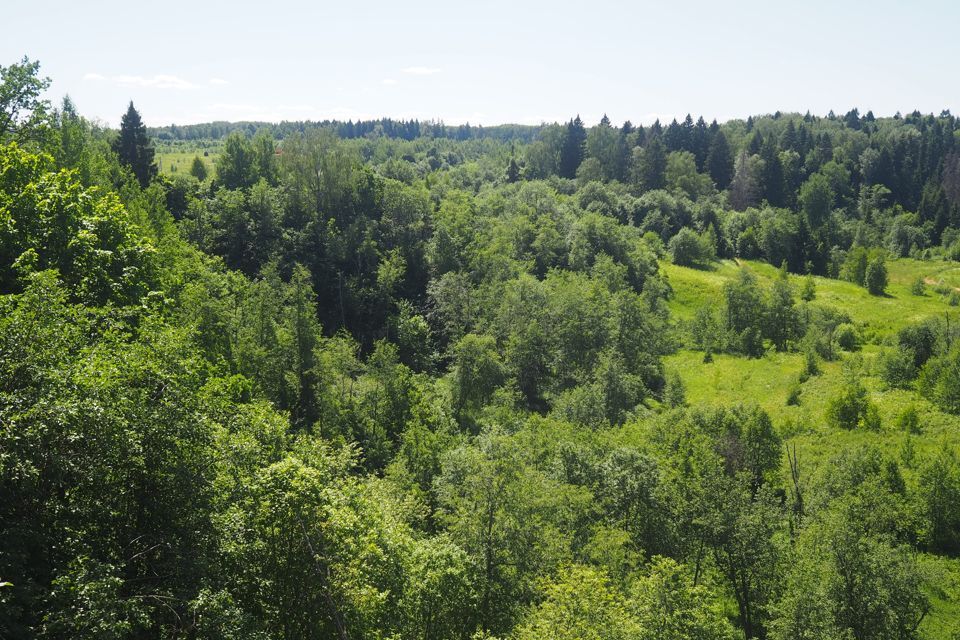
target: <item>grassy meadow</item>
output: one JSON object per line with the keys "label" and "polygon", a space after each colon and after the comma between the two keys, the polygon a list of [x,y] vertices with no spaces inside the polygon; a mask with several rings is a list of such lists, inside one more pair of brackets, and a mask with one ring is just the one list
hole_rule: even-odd
{"label": "grassy meadow", "polygon": [[156,149],[156,158],[160,173],[166,175],[189,174],[194,158],[199,157],[205,164],[211,176],[214,171],[216,158],[219,154],[219,146],[210,144],[185,145],[181,144],[175,145],[160,143]]}
{"label": "grassy meadow", "polygon": [[[872,296],[862,287],[843,281],[817,277],[815,305],[829,305],[848,314],[862,336],[862,349],[852,353],[841,352],[839,360],[820,363],[821,374],[799,383],[805,360],[801,353],[777,353],[771,349],[760,359],[751,359],[725,354],[714,354],[712,363],[704,363],[704,352],[684,349],[664,359],[666,368],[679,374],[685,383],[687,403],[694,405],[758,404],[769,413],[778,429],[798,454],[802,477],[812,477],[829,459],[847,447],[875,446],[900,458],[907,483],[916,471],[911,458],[920,458],[940,447],[960,448],[960,418],[944,413],[913,390],[887,389],[878,375],[876,360],[903,326],[937,315],[960,322],[960,308],[951,305],[955,287],[960,286],[960,269],[952,262],[901,259],[888,262],[889,284],[885,297]],[[661,266],[673,289],[670,310],[681,326],[693,317],[698,306],[722,304],[724,283],[734,278],[741,266],[755,272],[760,283],[767,286],[778,276],[778,269],[761,262],[724,260],[714,263],[710,269],[692,269],[664,262]],[[934,607],[921,626],[927,638],[944,637],[960,617],[960,561],[930,556],[925,558],[929,594]],[[880,431],[839,430],[828,427],[824,414],[829,399],[839,392],[847,366],[858,370],[882,418]],[[897,428],[897,417],[910,405],[919,413],[921,433],[911,435]],[[919,277],[927,284],[924,295],[914,295],[910,290]],[[787,403],[792,388],[799,386],[799,403]],[[790,281],[798,292],[804,277],[790,275]]]}

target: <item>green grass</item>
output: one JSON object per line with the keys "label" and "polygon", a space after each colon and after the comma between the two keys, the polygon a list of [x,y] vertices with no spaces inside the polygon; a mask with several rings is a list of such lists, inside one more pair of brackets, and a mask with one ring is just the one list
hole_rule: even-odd
{"label": "green grass", "polygon": [[[866,339],[862,350],[856,354],[843,354],[839,361],[821,363],[821,373],[800,385],[799,406],[787,406],[788,390],[798,383],[804,360],[801,354],[768,352],[760,359],[750,359],[724,354],[714,354],[712,363],[704,363],[702,351],[682,350],[664,359],[667,369],[678,372],[686,386],[689,405],[758,404],[770,414],[778,430],[798,452],[802,477],[812,478],[823,464],[848,447],[875,446],[900,460],[908,435],[895,427],[896,419],[905,408],[913,404],[920,416],[921,433],[912,437],[916,461],[921,461],[943,445],[960,449],[960,418],[943,413],[914,390],[887,390],[877,374],[876,360],[899,329],[928,317],[950,314],[960,323],[960,308],[948,305],[949,296],[928,285],[925,296],[912,295],[911,286],[919,277],[930,283],[941,283],[943,289],[960,286],[960,267],[951,262],[902,259],[888,262],[890,282],[885,297],[873,296],[861,287],[847,282],[816,277],[816,304],[834,307],[847,313]],[[703,271],[664,263],[660,265],[674,292],[669,304],[673,317],[682,322],[690,319],[701,305],[722,306],[722,285],[736,276],[741,265],[726,259]],[[932,608],[921,628],[925,638],[944,638],[960,625],[960,560],[923,556]],[[877,432],[835,430],[827,425],[824,414],[827,403],[844,385],[844,367],[858,366],[864,384],[880,411],[882,426]],[[740,264],[754,272],[764,287],[778,276],[778,270],[767,264],[749,261]],[[908,484],[913,480],[917,467],[905,464],[902,469]],[[803,277],[790,275],[791,284],[799,291]]]}
{"label": "green grass", "polygon": [[195,157],[200,157],[202,161],[206,164],[209,174],[214,173],[214,165],[216,153],[208,151],[208,156],[204,158],[202,150],[196,151],[168,151],[158,150],[156,157],[162,173],[168,175],[176,175],[178,174],[189,175],[192,164]]}
{"label": "green grass", "polygon": [[[948,296],[939,294],[929,285],[925,296],[911,295],[911,286],[919,276],[933,282],[945,281],[950,285],[960,286],[960,267],[951,262],[931,261],[927,262],[907,259],[888,262],[889,284],[886,296],[872,296],[862,287],[849,282],[814,276],[817,303],[830,305],[848,313],[853,320],[877,335],[890,334],[909,324],[930,316],[957,309],[948,305]],[[692,318],[696,308],[705,304],[719,304],[723,283],[735,277],[740,267],[733,260],[724,260],[714,264],[711,270],[692,269],[662,262],[661,267],[674,291],[670,306],[673,317],[686,320]],[[778,276],[778,270],[768,264],[751,261],[741,261],[742,265],[757,275],[761,283],[767,284]],[[792,275],[788,278],[798,291],[804,277]]]}

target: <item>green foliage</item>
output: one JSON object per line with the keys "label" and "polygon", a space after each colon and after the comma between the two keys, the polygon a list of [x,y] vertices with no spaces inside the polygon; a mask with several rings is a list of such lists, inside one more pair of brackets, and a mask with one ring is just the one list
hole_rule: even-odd
{"label": "green foliage", "polygon": [[918,296],[922,296],[926,295],[926,282],[922,276],[917,278],[911,286],[910,291],[912,295]]}
{"label": "green foliage", "polygon": [[761,357],[763,350],[763,330],[764,304],[754,275],[746,269],[741,269],[737,279],[726,284],[723,291],[725,302],[725,327],[728,343],[733,351],[752,357]]}
{"label": "green foliage", "polygon": [[860,337],[856,329],[852,324],[846,323],[841,323],[836,328],[834,332],[834,338],[841,349],[848,352],[857,351],[860,347]]}
{"label": "green foliage", "polygon": [[800,296],[803,301],[810,302],[816,298],[816,287],[812,276],[808,276],[804,280]]}
{"label": "green foliage", "polygon": [[844,279],[857,284],[863,284],[865,281],[867,267],[869,258],[867,249],[863,247],[854,247],[848,253],[842,267],[841,276]]}
{"label": "green foliage", "polygon": [[799,200],[808,225],[812,228],[816,228],[822,225],[830,215],[834,197],[829,181],[824,175],[818,173],[811,176],[800,189]]}
{"label": "green foliage", "polygon": [[922,534],[923,539],[932,551],[956,556],[960,551],[960,466],[956,453],[952,448],[944,447],[921,469],[919,479],[919,495],[925,512],[927,527]]}
{"label": "green foliage", "polygon": [[707,235],[699,235],[688,228],[683,228],[674,236],[670,240],[668,244],[668,250],[674,264],[685,266],[708,265],[715,257],[715,250]]}
{"label": "green foliage", "polygon": [[582,122],[578,116],[568,123],[560,150],[558,169],[558,174],[562,177],[573,179],[576,175],[579,167],[584,158],[586,147],[587,134]]}
{"label": "green foliage", "polygon": [[668,407],[673,408],[681,407],[686,403],[685,394],[685,387],[681,377],[677,373],[673,372],[667,375],[663,395],[664,402]]}
{"label": "green foliage", "polygon": [[38,61],[31,61],[26,56],[18,63],[14,63],[6,67],[0,66],[0,144],[12,141],[22,144],[33,141],[39,141],[44,138],[49,127],[50,103],[40,97],[50,85],[50,79],[38,77],[39,65]]}
{"label": "green foliage", "polygon": [[885,291],[888,284],[888,274],[886,264],[882,253],[871,257],[867,265],[864,276],[864,285],[871,294],[876,295],[882,295]]}
{"label": "green foliage", "polygon": [[131,222],[119,199],[113,194],[101,194],[95,189],[83,188],[69,171],[51,172],[50,157],[31,154],[12,144],[0,149],[0,291],[8,293],[20,289],[20,277],[50,269],[56,270],[75,298],[91,304],[102,304],[110,301],[127,304],[136,302],[149,291],[155,277],[154,251]]}
{"label": "green foliage", "polygon": [[919,434],[921,431],[918,412],[915,405],[911,404],[904,409],[897,417],[895,426],[900,430],[904,431],[910,434]]}
{"label": "green foliage", "polygon": [[545,590],[545,601],[530,613],[527,620],[519,627],[516,637],[522,640],[536,640],[542,638],[597,640],[625,640],[639,637],[638,621],[631,616],[623,597],[612,588],[602,574],[589,567],[573,566],[563,571]]}
{"label": "green foliage", "polygon": [[865,388],[856,376],[851,376],[839,393],[829,400],[826,409],[826,417],[828,422],[833,428],[844,429],[857,429],[878,430],[880,425],[880,419],[876,405],[871,401]]}
{"label": "green foliage", "polygon": [[944,355],[931,358],[921,369],[918,381],[918,386],[921,393],[934,402],[945,411],[956,414],[960,412],[960,348],[955,348]]}
{"label": "green foliage", "polygon": [[772,625],[771,638],[796,638],[811,634],[823,638],[914,638],[918,636],[917,627],[929,609],[928,601],[921,588],[922,578],[919,568],[905,548],[893,546],[881,537],[865,535],[853,524],[836,517],[822,526],[811,528],[799,548],[799,556],[789,576],[784,594],[776,608],[778,614]]}
{"label": "green foliage", "polygon": [[[67,99],[60,110],[30,125],[29,147],[6,144],[0,155],[0,474],[0,577],[0,633],[3,637],[392,638],[592,637],[605,638],[939,638],[956,614],[951,582],[958,546],[954,320],[943,313],[958,282],[949,261],[958,240],[954,116],[816,118],[785,114],[711,125],[691,117],[662,126],[560,125],[476,128],[410,121],[214,124],[155,130],[168,176],[136,170],[151,148],[134,110],[123,134],[134,141],[124,167],[110,148],[115,134],[85,121]],[[911,283],[937,281],[939,296],[910,296]],[[38,87],[32,62],[15,83]],[[216,159],[215,183],[203,172]]]}
{"label": "green foliage", "polygon": [[190,174],[199,181],[202,182],[206,180],[208,176],[208,170],[206,164],[199,156],[195,156],[191,164],[190,170]]}
{"label": "green foliage", "polygon": [[639,638],[673,640],[721,640],[734,637],[734,631],[724,614],[717,606],[714,594],[707,588],[692,581],[687,571],[674,560],[658,556],[653,558],[648,574],[635,581],[630,590],[630,606],[640,626]]}
{"label": "green foliage", "polygon": [[913,359],[908,351],[899,347],[883,351],[879,359],[880,377],[887,386],[894,388],[909,388],[918,374]]}
{"label": "green foliage", "polygon": [[126,112],[121,119],[120,133],[113,143],[113,148],[122,164],[130,169],[142,188],[146,188],[149,183],[157,174],[157,168],[154,162],[155,150],[148,136],[139,114],[131,101]]}
{"label": "green foliage", "polygon": [[253,145],[248,138],[239,132],[235,132],[226,139],[223,146],[223,151],[217,160],[217,179],[226,188],[231,190],[247,188],[251,187],[257,180],[257,156]]}

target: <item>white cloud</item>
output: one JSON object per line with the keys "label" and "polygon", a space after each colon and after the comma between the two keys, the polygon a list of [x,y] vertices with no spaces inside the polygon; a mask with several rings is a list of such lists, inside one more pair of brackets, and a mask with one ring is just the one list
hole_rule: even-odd
{"label": "white cloud", "polygon": [[386,79],[385,78],[382,82],[383,85],[394,85],[398,84],[397,80],[390,78]]}
{"label": "white cloud", "polygon": [[163,89],[172,89],[183,90],[196,88],[196,85],[176,76],[170,75],[155,75],[151,77],[121,75],[112,77],[114,82],[121,86],[134,86]]}
{"label": "white cloud", "polygon": [[413,75],[432,75],[441,72],[441,69],[432,67],[418,66],[403,68],[402,72],[406,74]]}
{"label": "white cloud", "polygon": [[222,86],[227,85],[230,83],[226,80],[221,78],[212,78],[208,81],[211,85],[215,85]]}
{"label": "white cloud", "polygon": [[133,75],[117,75],[108,77],[97,73],[88,73],[84,76],[84,80],[95,81],[104,81],[108,80],[117,86],[126,87],[138,87],[164,89],[184,90],[197,88],[197,85],[175,75],[160,74],[148,77]]}

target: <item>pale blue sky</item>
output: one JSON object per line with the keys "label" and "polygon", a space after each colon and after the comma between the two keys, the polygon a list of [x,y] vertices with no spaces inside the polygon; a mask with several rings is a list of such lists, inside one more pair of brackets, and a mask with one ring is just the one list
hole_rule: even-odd
{"label": "pale blue sky", "polygon": [[0,64],[7,65],[26,55],[41,62],[43,72],[54,80],[49,96],[56,101],[69,92],[83,114],[115,125],[131,98],[149,125],[211,121],[394,117],[488,124],[564,120],[579,112],[589,124],[607,112],[614,121],[648,122],[693,113],[720,120],[776,111],[844,112],[854,106],[877,113],[960,111],[960,37],[960,3],[944,0],[686,2],[543,2],[492,0],[474,3],[427,0],[383,2],[223,2],[208,0],[113,1],[13,0],[5,8]]}

